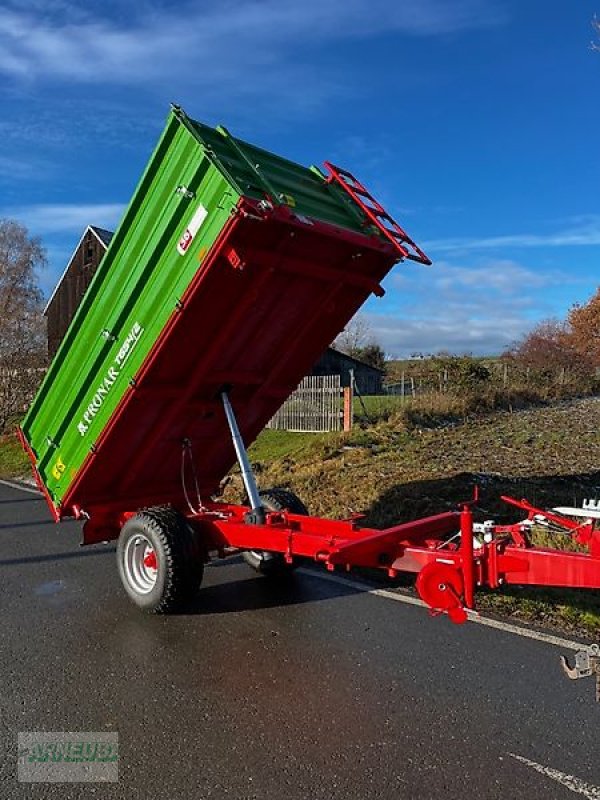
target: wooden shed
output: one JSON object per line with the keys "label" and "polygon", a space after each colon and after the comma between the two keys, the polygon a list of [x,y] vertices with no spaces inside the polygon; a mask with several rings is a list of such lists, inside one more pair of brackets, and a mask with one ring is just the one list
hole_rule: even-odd
{"label": "wooden shed", "polygon": [[384,372],[374,367],[333,348],[329,347],[319,359],[310,372],[311,375],[340,375],[342,387],[350,386],[352,373],[354,374],[355,386],[361,395],[378,395],[383,393],[383,382]]}
{"label": "wooden shed", "polygon": [[50,359],[54,356],[78,307],[81,300],[112,238],[112,232],[89,224],[83,234],[45,307],[44,311],[47,321],[48,354]]}

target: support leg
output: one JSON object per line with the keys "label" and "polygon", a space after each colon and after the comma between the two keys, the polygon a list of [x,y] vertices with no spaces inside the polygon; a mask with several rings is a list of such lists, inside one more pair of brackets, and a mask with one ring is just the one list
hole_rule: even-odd
{"label": "support leg", "polygon": [[264,524],[265,520],[265,511],[261,501],[253,472],[248,457],[247,452],[238,427],[236,418],[227,392],[223,391],[221,395],[225,413],[230,431],[234,448],[241,472],[243,481],[252,509],[251,517],[246,521],[256,524]]}

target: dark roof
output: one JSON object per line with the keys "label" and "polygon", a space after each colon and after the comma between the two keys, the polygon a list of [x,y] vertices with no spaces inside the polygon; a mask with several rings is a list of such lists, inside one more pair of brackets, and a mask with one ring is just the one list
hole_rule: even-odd
{"label": "dark roof", "polygon": [[384,374],[385,370],[382,370],[374,366],[352,356],[330,345],[325,352],[330,351],[364,368],[370,369],[379,373]]}
{"label": "dark roof", "polygon": [[89,227],[96,235],[106,247],[108,247],[113,236],[114,232],[95,226],[90,225]]}

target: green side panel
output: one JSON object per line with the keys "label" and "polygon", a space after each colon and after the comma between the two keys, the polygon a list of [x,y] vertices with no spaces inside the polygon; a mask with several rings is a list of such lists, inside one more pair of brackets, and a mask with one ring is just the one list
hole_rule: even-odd
{"label": "green side panel", "polygon": [[[241,196],[292,206],[295,213],[364,233],[364,219],[342,191],[328,184],[318,169],[304,167],[235,138],[222,127],[214,129],[188,118],[182,110],[175,107],[128,207],[21,427],[36,457],[36,466],[54,502],[59,504],[161,332],[195,274],[202,258],[218,237]],[[199,226],[188,248],[181,254],[177,245],[195,220]]]}
{"label": "green side panel", "polygon": [[[22,429],[36,456],[38,470],[54,501],[59,502],[82,464],[93,442],[97,439],[196,272],[199,259],[214,242],[240,198],[238,192],[208,158],[196,138],[172,114],[117,230],[22,425]],[[188,250],[181,256],[177,244],[201,204],[208,213]],[[178,186],[195,195],[191,198]]]}

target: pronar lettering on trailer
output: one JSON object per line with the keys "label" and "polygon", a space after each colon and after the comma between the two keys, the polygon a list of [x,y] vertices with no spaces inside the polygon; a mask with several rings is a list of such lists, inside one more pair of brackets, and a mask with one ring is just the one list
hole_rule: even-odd
{"label": "pronar lettering on trailer", "polygon": [[195,212],[186,229],[180,239],[177,246],[177,250],[180,255],[185,255],[189,248],[194,238],[207,217],[208,213],[207,209],[201,204]]}
{"label": "pronar lettering on trailer", "polygon": [[135,348],[135,347],[144,331],[143,325],[136,321],[125,338],[114,358],[113,362],[98,385],[94,394],[88,404],[77,426],[80,435],[85,436],[94,418],[101,408],[110,391],[118,379],[119,375]]}

